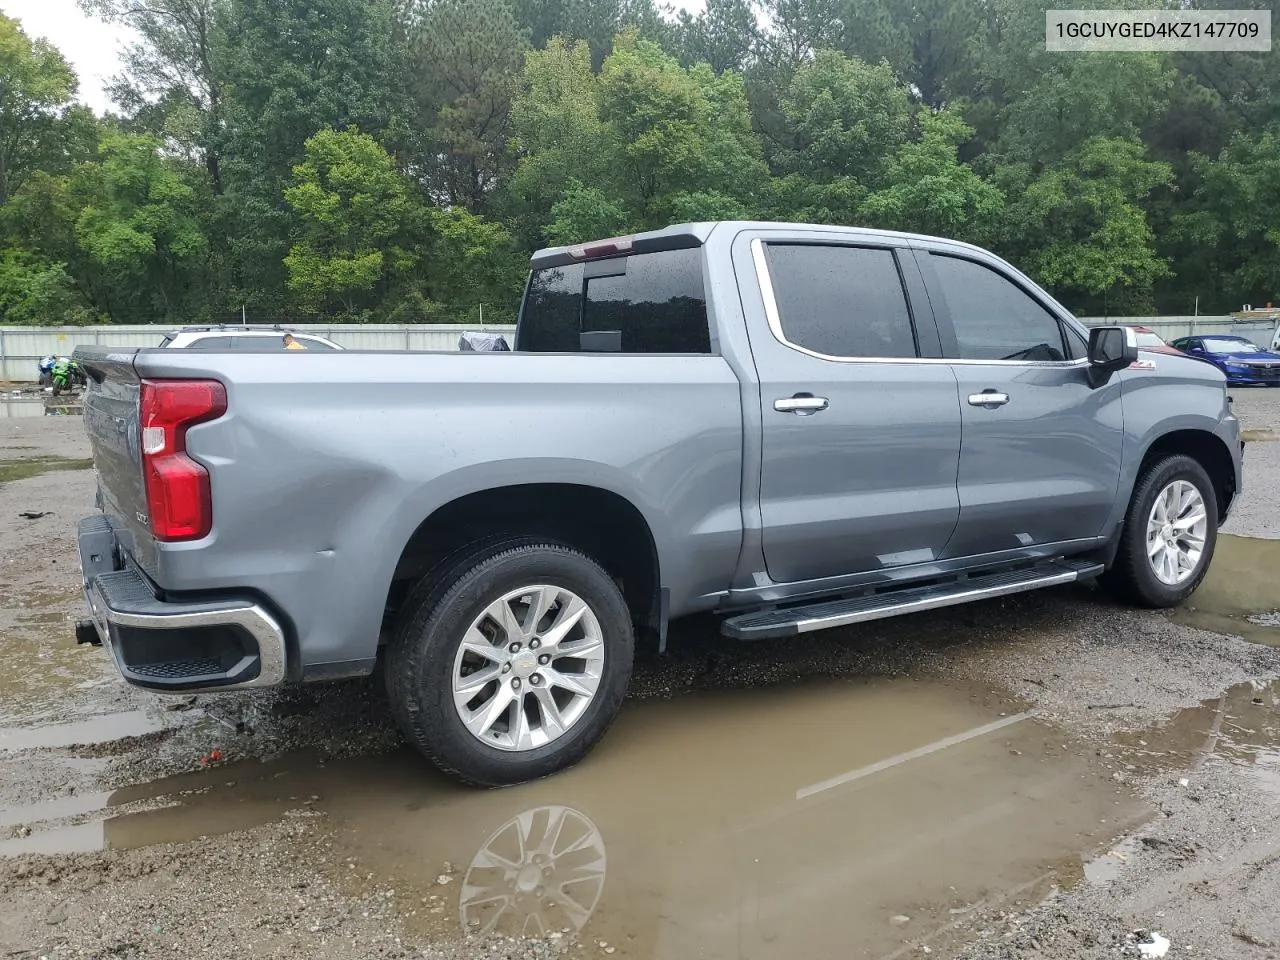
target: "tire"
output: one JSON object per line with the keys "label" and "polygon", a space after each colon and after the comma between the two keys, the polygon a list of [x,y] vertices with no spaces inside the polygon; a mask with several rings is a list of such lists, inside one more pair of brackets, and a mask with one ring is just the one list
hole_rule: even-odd
{"label": "tire", "polygon": [[[617,585],[595,561],[571,547],[538,537],[484,543],[426,575],[403,604],[386,657],[386,682],[393,715],[407,740],[444,772],[473,786],[501,787],[547,776],[579,762],[603,735],[619,712],[630,680],[635,646],[630,612]],[[480,674],[493,677],[464,705],[455,705],[454,684],[468,680],[480,683]],[[522,633],[533,603],[542,600],[548,611],[530,634]],[[558,643],[556,627],[573,619],[574,598],[587,608]],[[526,719],[509,707],[488,728],[483,725],[508,696]],[[511,632],[501,631],[497,620],[505,598]],[[584,688],[597,678],[596,689],[586,698],[568,688]],[[561,733],[547,711],[547,697],[555,704],[554,717],[564,721]],[[483,656],[472,653],[487,640]],[[511,643],[522,643],[518,654],[511,650]],[[476,733],[463,721],[468,713]],[[572,656],[578,650],[590,651],[583,657]],[[473,642],[462,649],[469,633]]]}
{"label": "tire", "polygon": [[[1185,455],[1171,455],[1151,464],[1139,478],[1122,526],[1120,545],[1112,566],[1101,578],[1102,583],[1119,598],[1135,605],[1150,608],[1168,608],[1178,604],[1195,591],[1207,573],[1216,546],[1218,510],[1214,487],[1204,467],[1197,461]],[[1148,536],[1158,499],[1170,496],[1169,490],[1187,490],[1178,484],[1193,487],[1203,507],[1204,521],[1184,537],[1176,537],[1178,528],[1167,525],[1155,535],[1166,542],[1170,536],[1179,544],[1177,552],[1186,556],[1189,567],[1169,560],[1170,552]],[[1193,561],[1185,547],[1193,546],[1198,538],[1202,546]],[[1164,577],[1156,571],[1162,561],[1175,563],[1174,567],[1163,566]],[[1185,519],[1194,516],[1197,511],[1189,507],[1184,514]],[[1153,558],[1151,550],[1159,551]]]}
{"label": "tire", "polygon": [[57,381],[55,380],[52,385],[52,395],[55,397],[59,397],[63,389],[62,385]]}

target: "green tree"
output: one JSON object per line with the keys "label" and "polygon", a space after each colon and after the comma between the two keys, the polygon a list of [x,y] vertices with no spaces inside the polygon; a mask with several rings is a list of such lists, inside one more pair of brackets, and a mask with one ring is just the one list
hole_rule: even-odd
{"label": "green tree", "polygon": [[478,317],[478,308],[483,306],[486,317],[503,318],[514,321],[522,293],[527,264],[519,255],[508,232],[501,225],[460,209],[428,208],[428,231],[415,292],[420,291],[432,301],[441,304],[446,317],[455,323]]}
{"label": "green tree", "polygon": [[1171,185],[1172,175],[1169,164],[1149,159],[1140,140],[1097,137],[1088,140],[1020,191],[1006,191],[1019,199],[1008,205],[1004,219],[1004,245],[1040,282],[1064,293],[1064,300],[1113,312],[1127,308],[1141,313],[1151,308],[1154,283],[1170,274],[1169,264],[1158,255],[1144,206],[1153,192]]}
{"label": "green tree", "polygon": [[509,115],[526,44],[522,28],[518,25],[507,0],[433,0],[419,6],[410,31],[410,75],[418,128],[423,133],[413,168],[420,171],[430,194],[442,204],[460,204],[474,211],[485,207],[495,187],[510,165],[505,145],[510,135]]}
{"label": "green tree", "polygon": [[98,318],[88,308],[65,264],[45,261],[25,250],[13,247],[0,251],[0,324],[56,326],[65,325],[83,325],[96,322]]}
{"label": "green tree", "polygon": [[884,178],[888,185],[868,197],[861,205],[861,212],[868,224],[957,238],[980,244],[990,244],[1004,208],[1004,196],[997,188],[983,180],[968,166],[958,161],[958,148],[972,137],[973,131],[953,109],[934,111],[925,108],[920,115],[921,136],[902,146],[887,164]]}
{"label": "green tree", "polygon": [[284,314],[290,303],[284,259],[289,250],[293,212],[282,200],[294,165],[304,160],[304,142],[319,129],[353,127],[375,136],[387,129],[404,102],[391,0],[232,0],[224,58],[230,95],[226,104],[227,140],[223,171],[229,202],[221,217],[232,267],[231,297],[248,302],[261,314]]}
{"label": "green tree", "polygon": [[61,53],[42,39],[32,40],[22,31],[19,21],[0,13],[0,205],[8,200],[35,170],[66,170],[80,149],[92,146],[84,142],[86,133],[92,136],[92,122],[84,108],[71,104],[79,86],[75,74]]}
{"label": "green tree", "polygon": [[285,259],[289,287],[306,309],[314,311],[336,301],[348,317],[357,317],[377,303],[370,295],[385,288],[395,275],[412,269],[417,258],[411,238],[416,221],[420,221],[420,206],[411,195],[411,185],[395,168],[391,155],[371,137],[352,128],[345,131],[322,130],[306,141],[304,161],[293,168],[293,181],[283,196],[298,217],[294,241]]}
{"label": "green tree", "polygon": [[506,213],[515,224],[520,243],[530,248],[542,241],[541,229],[554,205],[564,198],[575,181],[597,185],[598,190],[612,189],[610,162],[617,150],[613,133],[600,118],[600,88],[597,76],[592,74],[589,46],[584,42],[570,43],[555,37],[544,49],[528,53],[511,113],[513,134],[511,146],[517,162],[504,190]]}
{"label": "green tree", "polygon": [[786,123],[786,142],[778,157],[778,166],[785,172],[798,174],[822,184],[847,176],[867,187],[878,183],[885,161],[907,140],[912,116],[908,91],[899,85],[887,63],[874,66],[833,51],[822,51],[796,72],[779,104]]}
{"label": "green tree", "polygon": [[161,155],[159,142],[151,136],[110,133],[103,136],[98,163],[82,164],[71,177],[71,201],[78,210],[74,228],[78,246],[99,274],[96,280],[104,306],[117,320],[128,316],[168,322],[190,319],[190,308],[203,299],[205,262],[208,246],[197,214],[202,198],[174,169],[172,163]]}
{"label": "green tree", "polygon": [[204,166],[214,195],[223,193],[222,157],[226,118],[224,109],[227,80],[224,64],[226,22],[231,0],[77,0],[82,10],[107,22],[123,24],[134,30],[140,39],[128,45],[123,53],[123,73],[112,80],[109,93],[136,125],[168,140],[191,160]]}
{"label": "green tree", "polygon": [[718,73],[727,70],[742,71],[750,64],[758,42],[758,25],[754,9],[750,0],[707,0],[703,9],[695,14],[680,9],[672,26],[669,47],[685,67],[704,62]]}
{"label": "green tree", "polygon": [[568,245],[627,233],[634,228],[633,215],[623,205],[599,188],[585,185],[575,180],[570,183],[564,196],[551,207],[551,221],[544,230],[547,241],[557,245]]}
{"label": "green tree", "polygon": [[1200,181],[1189,206],[1176,222],[1177,234],[1182,241],[1179,262],[1196,282],[1192,290],[1212,290],[1221,309],[1236,308],[1243,303],[1280,302],[1280,167],[1280,130],[1269,130],[1256,135],[1236,134],[1215,160],[1200,156],[1195,158],[1195,169]]}
{"label": "green tree", "polygon": [[652,228],[699,212],[764,210],[769,183],[758,138],[752,130],[742,77],[730,70],[718,75],[705,63],[686,69],[658,46],[631,33],[622,35],[598,76],[592,73],[584,44],[570,46],[557,39],[527,58],[521,92],[512,109],[519,161],[508,190],[509,206],[527,244],[583,237],[584,231]]}
{"label": "green tree", "polygon": [[1163,56],[1155,53],[1050,53],[1045,50],[1043,5],[1036,0],[990,0],[993,28],[977,33],[971,97],[979,103],[965,110],[989,153],[984,162],[989,169],[1006,163],[1029,162],[1037,166],[1052,164],[1093,137],[1135,138],[1151,125],[1163,122],[1175,76]]}
{"label": "green tree", "polygon": [[592,70],[598,71],[611,50],[616,35],[628,29],[634,29],[650,39],[661,39],[669,31],[652,0],[513,0],[513,8],[518,22],[528,32],[533,48],[543,48],[555,37],[561,37],[568,41],[584,41],[589,49]]}
{"label": "green tree", "polygon": [[693,191],[715,190],[748,201],[764,187],[767,177],[758,140],[752,132],[741,77],[729,72],[717,76],[706,64],[686,70],[650,41],[626,38],[606,60],[601,75],[601,117],[613,133],[612,142],[620,147],[620,164],[613,169],[623,177],[619,185],[644,224],[655,225],[668,218],[667,197]]}

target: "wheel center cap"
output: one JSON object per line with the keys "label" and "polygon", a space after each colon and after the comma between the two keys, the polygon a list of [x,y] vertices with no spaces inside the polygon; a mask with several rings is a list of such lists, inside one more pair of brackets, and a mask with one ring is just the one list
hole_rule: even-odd
{"label": "wheel center cap", "polygon": [[538,665],[537,657],[532,651],[522,650],[511,658],[512,675],[524,679],[534,673]]}
{"label": "wheel center cap", "polygon": [[535,864],[528,864],[521,868],[516,878],[516,886],[521,892],[528,893],[534,891],[541,881],[542,877],[542,873],[539,867]]}
{"label": "wheel center cap", "polygon": [[1167,524],[1162,528],[1162,536],[1167,541],[1172,541],[1174,537],[1173,525]]}

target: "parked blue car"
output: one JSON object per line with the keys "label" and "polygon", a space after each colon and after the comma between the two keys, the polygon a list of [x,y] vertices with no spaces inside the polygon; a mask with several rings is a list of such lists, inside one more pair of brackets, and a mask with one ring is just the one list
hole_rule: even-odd
{"label": "parked blue car", "polygon": [[1280,386],[1280,353],[1263,350],[1244,337],[1227,335],[1205,335],[1179,338],[1172,342],[1172,346],[1192,356],[1212,363],[1224,372],[1229,383],[1239,385],[1261,385]]}

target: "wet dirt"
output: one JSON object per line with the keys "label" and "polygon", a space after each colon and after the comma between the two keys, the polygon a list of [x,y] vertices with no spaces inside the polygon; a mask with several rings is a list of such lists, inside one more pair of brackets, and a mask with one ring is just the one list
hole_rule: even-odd
{"label": "wet dirt", "polygon": [[890,957],[928,945],[943,956],[960,941],[964,917],[1036,901],[1055,890],[1113,881],[1143,846],[1129,833],[1153,815],[1133,784],[1144,775],[1191,775],[1208,761],[1236,764],[1280,794],[1280,685],[1248,682],[1145,730],[1119,734],[1101,749],[1039,720],[1025,705],[986,689],[905,680],[821,681],[780,689],[628,705],[612,734],[612,749],[553,779],[510,789],[477,793],[446,780],[408,750],[331,762],[309,752],[226,765],[106,792],[88,793],[0,813],[0,826],[22,824],[24,832],[0,843],[0,856],[126,850],[230,835],[302,810],[323,815],[335,884],[355,890],[373,882],[416,908],[406,927],[426,938],[479,934],[578,938],[594,950],[644,958],[845,956]]}
{"label": "wet dirt", "polygon": [[1171,612],[1170,617],[1176,622],[1212,632],[1241,637],[1252,642],[1280,647],[1280,544],[1280,540],[1221,534],[1218,539],[1213,562],[1202,584],[1183,605]]}
{"label": "wet dirt", "polygon": [[53,456],[37,456],[23,459],[0,460],[0,483],[33,478],[54,471],[79,470],[88,470],[93,468],[93,459],[71,459]]}
{"label": "wet dirt", "polygon": [[[875,682],[818,682],[763,692],[716,695],[629,706],[611,733],[612,748],[562,776],[523,787],[480,793],[455,786],[408,752],[327,763],[304,754],[188,774],[92,797],[41,812],[42,821],[95,812],[96,818],[46,829],[29,822],[30,834],[0,842],[0,855],[124,849],[231,833],[305,806],[326,815],[340,865],[363,882],[369,875],[429,907],[411,925],[424,934],[498,933],[512,936],[580,935],[636,957],[737,957],[747,943],[752,957],[879,956],[916,936],[930,936],[972,909],[1082,881],[1085,857],[1147,814],[1134,795],[1091,764],[1092,750],[1037,720],[1019,704],[983,689],[902,680]],[[113,812],[139,803],[161,804],[138,812]]]}

